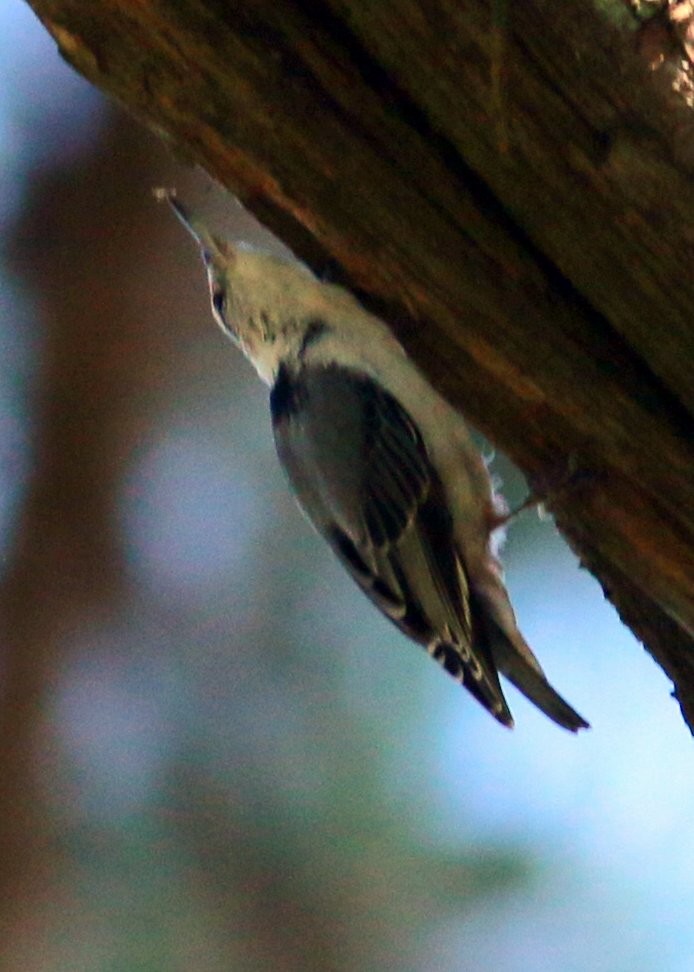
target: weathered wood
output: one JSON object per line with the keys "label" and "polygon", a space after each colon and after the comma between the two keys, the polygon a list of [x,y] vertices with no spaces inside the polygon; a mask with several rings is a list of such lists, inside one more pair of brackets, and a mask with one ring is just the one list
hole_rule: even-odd
{"label": "weathered wood", "polygon": [[694,85],[688,60],[674,33],[645,34],[624,3],[608,0],[593,8],[584,0],[473,3],[456,0],[302,0],[252,0],[240,5],[201,0],[30,0],[74,67],[122,102],[230,188],[301,256],[317,267],[330,258],[367,303],[392,322],[413,355],[450,398],[537,483],[553,482],[567,464],[589,473],[576,488],[557,491],[551,502],[560,526],[621,613],[674,681],[686,720],[694,727],[694,586],[692,472],[694,189]]}

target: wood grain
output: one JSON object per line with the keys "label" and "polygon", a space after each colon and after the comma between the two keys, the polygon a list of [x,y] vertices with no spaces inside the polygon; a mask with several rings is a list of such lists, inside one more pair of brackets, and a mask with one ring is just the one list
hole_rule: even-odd
{"label": "wood grain", "polygon": [[30,0],[70,63],[228,187],[299,255],[318,269],[329,262],[367,304],[391,322],[415,359],[447,396],[539,486],[560,482],[563,468],[579,469],[578,485],[550,493],[559,526],[621,614],[673,680],[685,720],[694,727],[694,586],[692,474],[694,195],[694,86],[689,60],[674,31],[639,24],[625,2],[577,0],[475,3],[455,0],[327,0],[323,3],[252,0],[243,4],[198,0]]}

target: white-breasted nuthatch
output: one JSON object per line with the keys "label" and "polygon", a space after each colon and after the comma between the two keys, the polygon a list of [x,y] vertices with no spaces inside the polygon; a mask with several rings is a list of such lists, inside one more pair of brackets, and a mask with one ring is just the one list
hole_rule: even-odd
{"label": "white-breasted nuthatch", "polygon": [[239,346],[271,389],[270,404],[276,449],[303,510],[363,591],[400,630],[420,644],[503,725],[514,725],[499,682],[499,671],[556,723],[573,732],[588,725],[552,688],[518,628],[491,541],[503,514],[484,462],[472,442],[463,418],[438,394],[406,354],[386,324],[365,310],[343,287],[319,281],[306,267],[215,237],[185,210],[172,191],[156,190],[157,198],[167,199],[200,246],[208,274],[213,313],[222,330]]}

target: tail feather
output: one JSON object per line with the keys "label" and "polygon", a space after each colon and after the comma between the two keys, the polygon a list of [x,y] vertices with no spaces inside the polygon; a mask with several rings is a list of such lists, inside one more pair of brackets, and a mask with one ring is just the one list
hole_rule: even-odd
{"label": "tail feather", "polygon": [[[492,618],[485,618],[490,650],[495,664],[502,674],[532,702],[551,719],[560,726],[572,732],[589,727],[589,723],[585,720],[560,696],[547,680],[539,665],[531,665],[506,634]],[[531,650],[523,643],[528,652]]]}

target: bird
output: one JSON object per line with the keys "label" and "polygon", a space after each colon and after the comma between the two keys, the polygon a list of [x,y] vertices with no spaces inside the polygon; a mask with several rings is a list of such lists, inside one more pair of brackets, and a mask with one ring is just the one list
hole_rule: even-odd
{"label": "bird", "polygon": [[276,451],[301,508],[362,591],[406,636],[420,645],[503,726],[514,726],[499,676],[504,676],[555,723],[573,733],[590,725],[555,691],[519,629],[504,582],[494,537],[507,512],[461,414],[439,393],[411,359],[386,323],[371,313],[346,288],[317,278],[306,265],[215,235],[180,202],[174,189],[157,189],[154,196],[168,202],[199,246],[207,272],[213,316],[225,335],[242,350],[270,390],[270,410]]}

